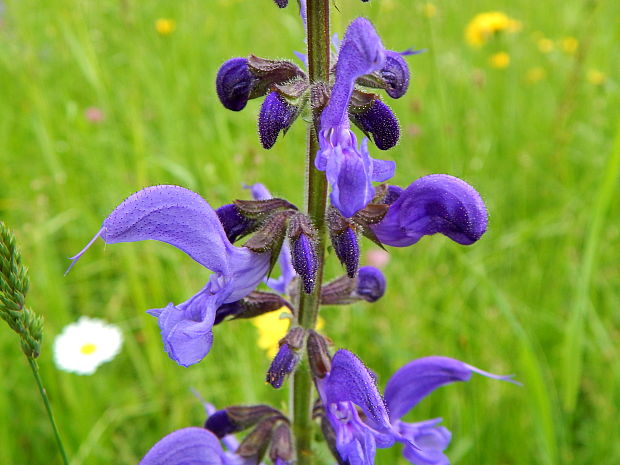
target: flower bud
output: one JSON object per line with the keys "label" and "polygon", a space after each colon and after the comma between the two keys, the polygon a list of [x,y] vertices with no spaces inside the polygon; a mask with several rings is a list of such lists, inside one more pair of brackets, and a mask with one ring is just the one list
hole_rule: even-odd
{"label": "flower bud", "polygon": [[278,389],[282,386],[286,376],[293,372],[298,363],[300,358],[296,351],[290,348],[288,344],[284,343],[280,347],[267,372],[266,381],[276,389]]}
{"label": "flower bud", "polygon": [[287,6],[288,4],[288,0],[274,0],[276,5],[280,8],[283,8]]}
{"label": "flower bud", "polygon": [[211,431],[220,439],[229,434],[241,431],[240,425],[234,422],[229,416],[226,410],[219,410],[209,416],[205,423],[205,428]]}
{"label": "flower bud", "polygon": [[290,426],[284,422],[279,422],[273,431],[269,454],[270,459],[274,465],[288,465],[292,463],[294,459],[292,434],[291,433]]}
{"label": "flower bud", "polygon": [[369,302],[375,302],[384,295],[386,287],[386,281],[384,275],[379,269],[369,266],[365,266],[360,268],[358,273],[356,295]]}
{"label": "flower bud", "polygon": [[278,136],[281,131],[286,133],[299,114],[298,107],[287,102],[285,98],[276,91],[272,91],[266,97],[261,107],[258,122],[258,128],[261,145],[266,149],[270,149],[275,143]]}
{"label": "flower bud", "polygon": [[395,146],[399,140],[400,130],[398,120],[390,108],[378,98],[374,98],[371,102],[362,109],[353,109],[353,111],[349,111],[349,117],[366,135],[371,134],[376,147],[382,150],[387,150]]}
{"label": "flower bud", "polygon": [[253,87],[256,83],[256,79],[250,72],[248,66],[248,60],[245,58],[237,57],[226,61],[219,69],[216,79],[216,88],[219,99],[225,108],[235,111],[241,111],[246,105]]}
{"label": "flower bud", "polygon": [[316,236],[316,232],[309,219],[305,214],[298,213],[291,218],[288,230],[288,234],[291,250],[292,265],[303,281],[304,289],[305,293],[311,293],[314,288],[316,280],[316,273],[318,269],[318,261],[314,241]]}
{"label": "flower bud", "polygon": [[223,410],[217,411],[210,416],[205,423],[205,428],[211,431],[219,438],[223,438],[224,436],[244,430],[266,420],[274,418],[285,418],[279,410],[267,405],[256,405],[254,406],[230,406]]}
{"label": "flower bud", "polygon": [[342,264],[344,265],[348,276],[352,278],[355,277],[359,264],[360,250],[356,232],[353,228],[354,227],[348,220],[343,217],[337,209],[332,207],[330,208],[327,216],[327,220],[331,241],[337,256]]}
{"label": "flower bud", "polygon": [[297,351],[302,347],[305,334],[305,330],[300,327],[292,327],[280,342],[280,348],[272,362],[266,376],[266,381],[277,389],[281,387],[286,376],[293,372],[300,360],[300,356]]}
{"label": "flower bud", "polygon": [[290,304],[280,295],[272,293],[260,291],[253,291],[243,299],[229,303],[223,304],[216,310],[214,325],[216,325],[227,319],[244,319],[251,318],[286,307],[291,308]]}
{"label": "flower bud", "polygon": [[308,331],[307,347],[309,364],[314,377],[322,379],[331,371],[331,357],[329,353],[328,345],[325,337],[313,330]]}
{"label": "flower bud", "polygon": [[220,207],[215,211],[219,219],[230,242],[233,243],[240,238],[250,233],[257,227],[258,223],[257,221],[246,217],[241,214],[238,208],[235,204],[228,204]]}
{"label": "flower bud", "polygon": [[348,276],[352,278],[356,275],[359,264],[360,250],[356,233],[351,227],[347,227],[342,233],[332,235],[331,240],[337,256],[345,268]]}

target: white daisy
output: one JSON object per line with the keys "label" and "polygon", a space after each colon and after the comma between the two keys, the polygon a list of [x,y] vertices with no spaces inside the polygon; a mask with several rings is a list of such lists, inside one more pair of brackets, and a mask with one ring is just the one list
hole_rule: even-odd
{"label": "white daisy", "polygon": [[99,365],[113,359],[119,352],[122,345],[122,334],[119,328],[102,320],[85,317],[81,317],[77,322],[67,325],[59,335],[55,338],[53,350],[55,363],[59,369],[83,375],[93,374]]}

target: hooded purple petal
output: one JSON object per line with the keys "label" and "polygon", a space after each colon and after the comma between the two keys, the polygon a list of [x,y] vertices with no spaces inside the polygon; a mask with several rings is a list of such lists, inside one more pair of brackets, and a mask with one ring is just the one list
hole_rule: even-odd
{"label": "hooded purple petal", "polygon": [[418,179],[405,189],[392,205],[384,219],[372,228],[381,242],[388,245],[399,247],[407,246],[416,243],[422,236],[440,233],[463,245],[469,245],[477,241],[487,229],[487,212],[483,201],[475,189],[464,181],[452,176],[441,174],[435,174]]}
{"label": "hooded purple petal", "polygon": [[350,351],[342,349],[337,351],[332,360],[332,366],[329,375],[324,382],[325,403],[351,402],[360,407],[365,414],[369,425],[379,431],[391,430],[388,414],[383,400],[377,389],[375,380],[361,360]]}
{"label": "hooded purple petal", "polygon": [[501,376],[482,371],[465,363],[452,358],[437,356],[431,356],[414,360],[401,368],[391,377],[386,386],[385,393],[385,400],[389,411],[390,419],[394,421],[402,417],[412,408],[416,405],[427,395],[441,386],[458,381],[468,381],[474,372],[496,379],[514,382],[510,376]]}
{"label": "hooded purple petal", "polygon": [[366,134],[371,134],[374,142],[377,147],[382,150],[387,150],[395,146],[399,140],[400,130],[398,120],[390,108],[378,98],[375,98],[365,111],[357,112],[350,112],[349,115],[352,121]]}
{"label": "hooded purple petal", "polygon": [[248,100],[253,86],[256,80],[249,71],[247,58],[236,57],[226,61],[219,69],[216,79],[216,88],[219,99],[226,109],[237,111],[241,111],[246,105]]}
{"label": "hooded purple petal", "polygon": [[[106,218],[98,235],[108,244],[146,240],[156,240],[168,243],[183,251],[196,261],[212,271],[227,272],[230,252],[235,248],[228,240],[216,213],[206,201],[196,193],[182,187],[170,185],[160,185],[146,188],[132,195],[123,202]],[[71,259],[77,261],[86,249]]]}
{"label": "hooded purple petal", "polygon": [[366,18],[357,18],[348,27],[343,40],[336,65],[336,80],[331,93],[330,100],[323,112],[321,118],[321,129],[339,126],[346,122],[347,116],[347,110],[356,79],[361,76],[383,68],[385,61],[385,51],[380,39],[371,23]]}
{"label": "hooded purple petal", "polygon": [[385,51],[385,63],[382,69],[379,71],[384,80],[388,83],[387,93],[393,98],[400,98],[406,93],[409,85],[410,75],[408,66],[405,60],[400,53],[389,50]]}
{"label": "hooded purple petal", "polygon": [[285,133],[295,120],[298,114],[298,109],[294,106],[286,102],[284,98],[280,96],[278,92],[274,91],[267,95],[261,107],[258,122],[258,127],[259,135],[262,146],[266,149],[270,149],[275,143],[278,136],[283,130]]}
{"label": "hooded purple petal", "polygon": [[227,465],[230,461],[222,449],[217,437],[207,430],[202,428],[192,427],[179,430],[173,432],[163,438],[154,445],[140,462],[140,465]]}

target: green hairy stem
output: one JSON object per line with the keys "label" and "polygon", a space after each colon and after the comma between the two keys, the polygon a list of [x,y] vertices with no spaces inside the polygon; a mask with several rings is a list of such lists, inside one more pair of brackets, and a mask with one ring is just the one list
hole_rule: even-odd
{"label": "green hairy stem", "polygon": [[[311,294],[304,294],[302,284],[300,284],[298,312],[298,321],[301,326],[308,329],[315,327],[319,309],[320,294],[323,277],[323,268],[326,244],[326,232],[325,219],[327,188],[325,174],[315,168],[315,158],[318,148],[318,128],[311,124],[308,128],[306,167],[306,203],[307,213],[312,220],[318,232],[317,250],[318,268],[314,290]],[[302,363],[294,374],[291,400],[293,427],[295,436],[298,465],[310,465],[315,461],[312,449],[313,424],[312,417],[313,395],[313,383],[310,371],[307,363]],[[311,83],[320,82],[328,82],[330,49],[329,34],[329,0],[307,0],[307,33],[309,76]],[[318,124],[320,114],[314,110],[314,123]]]}

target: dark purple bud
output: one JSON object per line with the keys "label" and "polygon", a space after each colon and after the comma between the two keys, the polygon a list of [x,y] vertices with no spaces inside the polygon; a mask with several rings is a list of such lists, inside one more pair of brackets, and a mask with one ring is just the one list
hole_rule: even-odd
{"label": "dark purple bud", "polygon": [[283,8],[287,6],[288,2],[288,0],[274,0],[276,4],[279,8]]}
{"label": "dark purple bud", "polygon": [[241,314],[244,310],[243,300],[233,302],[224,304],[219,307],[216,311],[215,319],[213,324],[216,325],[220,323],[229,317],[234,318],[239,314]]}
{"label": "dark purple bud", "polygon": [[211,431],[220,439],[227,435],[240,431],[239,425],[230,418],[226,410],[218,410],[208,418],[205,424],[205,428]]}
{"label": "dark purple bud", "polygon": [[389,205],[393,204],[400,196],[404,190],[404,189],[398,186],[392,185],[387,186],[387,191],[383,199],[383,203]]}
{"label": "dark purple bud", "polygon": [[255,229],[257,225],[257,221],[248,218],[242,215],[235,204],[228,204],[222,206],[215,211],[219,219],[230,242],[233,243],[240,238],[248,234]]}
{"label": "dark purple bud", "polygon": [[325,337],[313,330],[308,331],[307,347],[309,364],[314,377],[322,379],[331,371],[331,357],[329,353],[328,344]]}
{"label": "dark purple bud", "polygon": [[267,95],[261,107],[258,122],[259,135],[262,146],[266,149],[270,149],[275,143],[278,136],[281,131],[285,133],[295,120],[298,114],[298,108],[286,102],[284,98],[279,95],[277,91],[273,91]]}
{"label": "dark purple bud", "polygon": [[369,266],[365,266],[360,268],[358,273],[356,294],[360,297],[369,302],[374,302],[381,298],[384,295],[386,287],[386,281],[383,274],[379,269]]}
{"label": "dark purple bud", "polygon": [[219,438],[244,430],[264,421],[272,419],[285,418],[279,410],[267,405],[255,405],[253,406],[230,406],[223,410],[217,411],[209,417],[205,423],[205,428],[211,431]]}
{"label": "dark purple bud", "polygon": [[360,251],[358,240],[355,232],[352,228],[348,227],[345,230],[338,234],[333,234],[331,237],[332,244],[338,258],[345,268],[348,276],[352,278],[355,277],[359,265]]}
{"label": "dark purple bud", "polygon": [[386,92],[393,98],[401,98],[407,91],[409,84],[410,75],[408,65],[400,53],[388,50],[385,51],[385,65],[379,72],[388,85]]}
{"label": "dark purple bud", "polygon": [[240,300],[224,304],[217,308],[214,323],[215,326],[226,319],[243,319],[252,318],[269,312],[278,310],[284,307],[288,307],[294,312],[290,305],[282,296],[272,293],[260,291],[253,291],[247,296]]}
{"label": "dark purple bud", "polygon": [[293,372],[298,363],[300,358],[296,351],[291,348],[288,344],[284,343],[280,347],[267,372],[266,379],[267,382],[277,389],[281,387],[287,375]]}
{"label": "dark purple bud", "polygon": [[274,428],[269,453],[269,457],[274,465],[288,465],[292,463],[294,459],[294,452],[292,436],[289,424],[285,422],[281,422]]}
{"label": "dark purple bud", "polygon": [[390,108],[383,102],[377,98],[363,111],[349,112],[350,119],[366,134],[371,134],[374,142],[379,149],[383,150],[387,150],[395,146],[399,140],[400,130],[398,120]]}
{"label": "dark purple bud", "polygon": [[304,287],[304,291],[309,294],[313,291],[316,280],[316,274],[318,267],[318,261],[313,243],[303,232],[297,239],[292,242],[291,251],[293,267],[302,279]]}
{"label": "dark purple bud", "polygon": [[237,57],[226,61],[219,69],[216,79],[216,88],[219,99],[225,108],[235,111],[241,111],[246,105],[256,80],[254,76],[250,73],[248,66],[248,60],[245,58]]}

